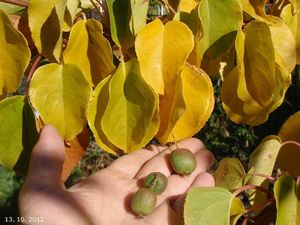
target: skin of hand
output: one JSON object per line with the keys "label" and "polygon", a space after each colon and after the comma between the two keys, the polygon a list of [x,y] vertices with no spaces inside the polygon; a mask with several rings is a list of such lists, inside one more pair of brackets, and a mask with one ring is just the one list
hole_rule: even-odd
{"label": "skin of hand", "polygon": [[[39,140],[32,152],[28,175],[19,195],[19,201],[20,217],[29,218],[29,217],[42,219],[42,223],[40,222],[25,223],[25,224],[62,225],[178,225],[183,224],[182,214],[184,200],[188,189],[195,186],[214,186],[214,180],[212,176],[206,172],[214,162],[214,158],[212,154],[206,150],[202,142],[193,138],[184,140],[178,143],[177,146],[189,148],[196,155],[197,166],[194,172],[187,176],[181,176],[173,173],[169,161],[169,157],[171,150],[176,148],[175,146],[165,147],[152,145],[146,148],[131,154],[123,156],[113,162],[110,166],[95,173],[79,183],[67,189],[61,180],[62,167],[65,157],[64,142],[54,127],[50,125],[46,125],[41,132]],[[167,188],[158,198],[155,211],[150,215],[143,217],[138,217],[131,212],[130,205],[131,196],[142,186],[143,179],[151,172],[163,172],[168,178],[168,184]]]}

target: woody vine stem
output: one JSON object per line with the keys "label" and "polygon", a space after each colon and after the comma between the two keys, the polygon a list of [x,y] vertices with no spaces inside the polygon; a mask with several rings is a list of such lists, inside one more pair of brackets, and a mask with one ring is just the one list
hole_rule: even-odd
{"label": "woody vine stem", "polygon": [[0,0],[0,2],[3,2],[15,5],[24,7],[28,7],[29,3],[21,0]]}

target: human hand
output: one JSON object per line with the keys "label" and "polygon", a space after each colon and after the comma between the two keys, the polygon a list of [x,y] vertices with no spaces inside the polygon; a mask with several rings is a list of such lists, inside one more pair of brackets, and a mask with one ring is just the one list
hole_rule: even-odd
{"label": "human hand", "polygon": [[[50,225],[177,225],[182,224],[182,210],[186,192],[190,187],[197,186],[214,186],[214,179],[207,171],[213,163],[214,159],[211,153],[205,149],[204,145],[197,139],[187,139],[178,143],[178,147],[184,147],[188,148],[195,154],[197,161],[197,166],[194,172],[187,176],[181,176],[173,173],[168,160],[171,150],[174,146],[168,148],[159,146],[151,146],[128,155],[121,157],[113,162],[108,168],[101,170],[87,178],[78,184],[66,189],[61,179],[62,166],[65,158],[64,142],[56,130],[52,126],[48,125],[43,128],[38,142],[32,152],[30,166],[27,178],[20,192],[19,201],[20,215],[25,218],[33,217],[42,221],[29,224]],[[132,194],[138,190],[141,186],[141,182],[150,172],[163,172],[168,178],[168,184],[167,188],[158,198],[155,211],[151,214],[143,218],[135,216],[130,209],[130,201]]]}

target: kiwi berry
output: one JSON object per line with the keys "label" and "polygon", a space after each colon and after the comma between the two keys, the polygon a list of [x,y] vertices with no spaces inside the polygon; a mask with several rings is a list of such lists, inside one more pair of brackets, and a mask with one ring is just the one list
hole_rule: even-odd
{"label": "kiwi berry", "polygon": [[139,216],[145,216],[151,214],[155,208],[157,200],[157,195],[149,188],[141,188],[132,196],[131,203],[131,208],[134,213]]}
{"label": "kiwi berry", "polygon": [[195,157],[195,156],[189,149],[183,148],[179,148],[177,149],[172,151],[170,157],[171,166],[176,173],[182,175],[187,175],[191,173],[195,170],[197,163]]}
{"label": "kiwi berry", "polygon": [[147,187],[151,189],[154,193],[159,194],[160,194],[166,189],[168,180],[167,181],[167,177],[162,173],[158,172],[152,172],[146,177],[144,183],[145,187]]}

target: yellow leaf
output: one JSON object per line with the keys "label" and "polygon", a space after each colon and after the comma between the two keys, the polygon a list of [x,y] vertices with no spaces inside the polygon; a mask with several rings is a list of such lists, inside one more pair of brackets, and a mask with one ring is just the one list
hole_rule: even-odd
{"label": "yellow leaf", "polygon": [[279,165],[282,170],[288,171],[290,175],[294,176],[298,176],[300,173],[299,159],[300,157],[300,144],[299,146],[300,140],[300,125],[299,127],[300,119],[300,113],[299,111],[294,114],[288,118],[282,126],[278,134],[278,136],[282,139],[283,145],[279,153],[277,160]]}
{"label": "yellow leaf", "polygon": [[238,31],[235,45],[237,56],[237,66],[224,78],[224,82],[222,87],[221,96],[224,108],[232,120],[238,123],[246,123],[250,125],[257,125],[266,121],[269,114],[277,108],[283,101],[285,93],[291,82],[291,77],[278,54],[276,58],[275,50],[272,43],[270,28],[265,22],[253,21],[246,26],[245,31]]}
{"label": "yellow leaf", "polygon": [[278,63],[285,68],[286,68],[289,73],[293,71],[295,67],[297,55],[296,54],[296,46],[295,39],[292,32],[291,31],[287,25],[279,18],[274,16],[270,17],[274,23],[270,24],[269,25],[272,40],[276,55],[276,62]]}
{"label": "yellow leaf", "polygon": [[161,97],[160,108],[160,117],[161,122],[160,129],[156,137],[163,143],[177,141],[192,136],[202,128],[208,119],[212,111],[214,104],[213,88],[209,77],[201,70],[197,70],[189,65],[184,65],[174,89],[170,87],[174,91],[170,92],[167,92],[166,95]]}
{"label": "yellow leaf", "polygon": [[76,65],[72,64],[58,65],[60,64],[51,63],[38,68],[35,72],[32,78],[29,92],[30,98],[32,104],[40,114],[41,117],[45,123],[54,125],[64,139],[68,140],[73,138],[82,131],[83,127],[86,122],[86,107],[92,90],[91,87],[80,70]]}
{"label": "yellow leaf", "polygon": [[182,12],[186,12],[189,13],[198,5],[199,1],[195,0],[181,0],[178,7],[178,10]]}
{"label": "yellow leaf", "polygon": [[8,16],[4,10],[0,9],[0,53],[1,57],[0,64],[0,98],[4,97],[7,93],[16,91],[19,86],[30,59],[30,50],[28,46],[27,42],[23,35],[17,30],[14,27]]}
{"label": "yellow leaf", "polygon": [[103,132],[103,130],[101,124],[101,120],[108,104],[109,98],[109,84],[111,77],[112,76],[108,76],[99,83],[95,89],[91,98],[88,104],[87,113],[87,117],[90,129],[91,129],[94,135],[96,141],[98,145],[106,151],[115,155],[118,149],[118,148],[111,143],[108,139]]}
{"label": "yellow leaf", "polygon": [[244,51],[243,62],[244,70],[245,75],[240,77],[244,79],[239,81],[241,85],[238,90],[238,94],[244,99],[248,97],[244,95],[244,91],[248,91],[252,97],[260,106],[265,107],[270,103],[274,88],[275,88],[275,57],[274,48],[272,43],[271,34],[269,29],[267,25],[262,22],[255,21],[248,23],[245,29]]}
{"label": "yellow leaf", "polygon": [[31,32],[35,45],[40,53],[47,57],[50,61],[54,62],[58,62],[60,61],[62,46],[62,35],[66,2],[68,0],[31,0],[28,9],[28,15],[29,25]]}
{"label": "yellow leaf", "polygon": [[297,60],[297,64],[300,64],[300,9],[297,10],[299,11],[294,12],[294,8],[291,4],[287,4],[283,9],[280,16],[282,16],[281,17],[290,29],[295,39],[296,45]]}
{"label": "yellow leaf", "polygon": [[109,141],[125,152],[131,152],[139,149],[144,146],[153,138],[157,131],[159,126],[158,107],[158,96],[147,84],[141,77],[140,72],[139,65],[137,61],[133,59],[129,62],[120,64],[116,72],[109,82],[109,100],[101,121],[101,124],[103,132]]}
{"label": "yellow leaf", "polygon": [[69,63],[76,64],[80,68],[91,85],[95,86],[104,78],[113,72],[114,69],[112,51],[110,45],[108,41],[103,35],[103,29],[101,23],[95,20],[82,21],[77,22],[72,28],[68,45],[64,52],[64,62]]}
{"label": "yellow leaf", "polygon": [[180,70],[191,51],[192,51],[194,43],[193,39],[193,35],[189,28],[184,23],[177,21],[170,21],[164,26],[161,21],[158,19],[146,25],[138,34],[135,43],[136,51],[140,64],[141,74],[145,81],[159,94],[164,94],[165,90],[164,89],[174,84],[178,75],[178,71]]}

